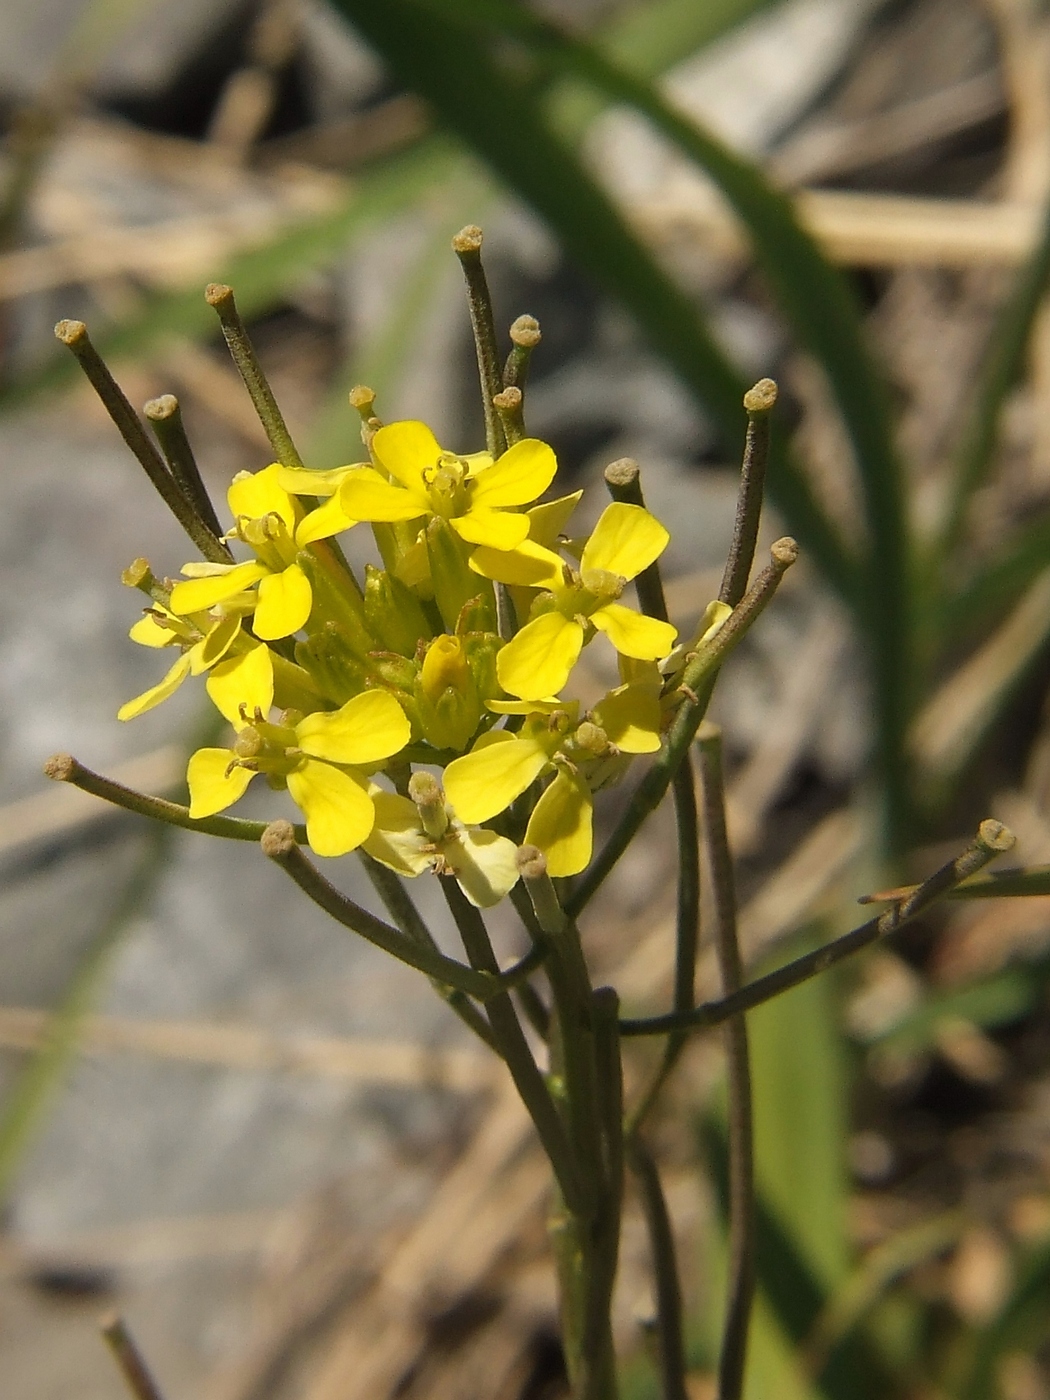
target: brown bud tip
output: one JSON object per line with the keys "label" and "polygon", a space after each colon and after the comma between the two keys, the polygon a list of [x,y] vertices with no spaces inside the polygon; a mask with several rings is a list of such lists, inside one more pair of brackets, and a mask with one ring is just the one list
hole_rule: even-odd
{"label": "brown bud tip", "polygon": [[547,875],[547,862],[544,853],[534,846],[530,845],[523,845],[518,849],[516,858],[519,871],[522,877],[527,881],[531,879],[540,879]]}
{"label": "brown bud tip", "polygon": [[55,337],[64,344],[71,347],[76,346],[87,337],[87,326],[80,320],[62,319],[56,324],[54,330]]}
{"label": "brown bud tip", "polygon": [[294,828],[288,820],[280,819],[269,823],[261,838],[261,845],[263,852],[267,857],[278,860],[288,856],[297,848]]}
{"label": "brown bud tip", "polygon": [[206,287],[204,295],[207,303],[215,309],[231,304],[234,297],[233,289],[225,284],[211,283]]}
{"label": "brown bud tip", "polygon": [[770,552],[773,563],[784,568],[791,566],[797,561],[800,551],[797,541],[790,537],[782,537],[772,544]]}
{"label": "brown bud tip", "polygon": [[986,819],[980,825],[978,832],[978,842],[987,849],[998,854],[1008,851],[1014,846],[1016,838],[1010,829],[1002,823],[993,819]]}
{"label": "brown bud tip", "polygon": [[166,394],[148,401],[143,407],[143,414],[152,421],[163,421],[175,415],[179,409],[178,399],[173,394]]}
{"label": "brown bud tip", "polygon": [[452,238],[452,249],[459,256],[479,253],[483,242],[483,231],[478,225],[467,225]]}
{"label": "brown bud tip", "polygon": [[513,344],[522,348],[533,349],[541,340],[541,328],[535,317],[527,314],[523,314],[515,319],[511,325],[509,331],[510,338]]}
{"label": "brown bud tip", "polygon": [[440,785],[431,773],[423,771],[417,771],[411,775],[408,786],[408,793],[411,800],[418,805],[427,806],[441,800],[442,796]]}
{"label": "brown bud tip", "polygon": [[151,567],[148,560],[143,557],[138,557],[121,573],[121,582],[126,586],[139,589],[153,577]]}
{"label": "brown bud tip", "polygon": [[73,777],[77,768],[77,762],[73,756],[67,753],[56,753],[47,759],[43,769],[45,776],[56,781],[69,782]]}
{"label": "brown bud tip", "polygon": [[499,410],[514,412],[522,406],[523,396],[521,390],[515,386],[510,386],[493,396],[492,402]]}
{"label": "brown bud tip", "polygon": [[778,387],[775,381],[769,378],[763,378],[745,393],[743,400],[743,406],[748,413],[759,413],[771,411],[777,401]]}
{"label": "brown bud tip", "polygon": [[604,478],[609,486],[624,488],[633,485],[639,480],[640,470],[638,463],[629,457],[624,457],[609,464],[604,471]]}
{"label": "brown bud tip", "polygon": [[365,385],[358,385],[351,389],[348,396],[350,406],[359,412],[363,410],[370,410],[376,399],[376,394],[373,389]]}

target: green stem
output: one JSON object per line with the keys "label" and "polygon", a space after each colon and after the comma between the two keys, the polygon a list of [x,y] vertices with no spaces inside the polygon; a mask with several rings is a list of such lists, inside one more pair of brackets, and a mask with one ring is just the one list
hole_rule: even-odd
{"label": "green stem", "polygon": [[482,230],[475,225],[468,225],[453,238],[452,246],[461,264],[467,285],[468,303],[476,350],[485,420],[487,449],[494,458],[499,457],[506,448],[506,439],[499,412],[493,400],[503,390],[491,296],[481,258]]}
{"label": "green stem", "polygon": [[744,395],[744,407],[748,416],[748,422],[733,535],[718,598],[733,608],[738,604],[746,592],[758,537],[770,443],[770,416],[777,399],[777,385],[770,379],[762,379]]}
{"label": "green stem", "polygon": [[292,440],[286,424],[236,306],[233,289],[224,284],[213,283],[206,288],[205,299],[218,315],[226,343],[276,457],[285,467],[302,468],[304,464]]}
{"label": "green stem", "polygon": [[[170,825],[216,837],[246,841],[259,841],[267,828],[267,823],[219,815],[203,818],[191,818],[188,807],[161,798],[140,793],[90,770],[69,754],[55,754],[44,765],[44,774],[53,780],[67,782],[80,789],[124,809]],[[299,826],[294,828],[298,840],[306,841],[305,827]]]}
{"label": "green stem", "polygon": [[[718,1400],[740,1400],[744,1386],[749,1327],[755,1284],[755,1209],[753,1121],[748,1039],[744,1016],[729,1018],[724,1027],[728,1088],[729,1270],[728,1291],[719,1363]],[[726,826],[720,730],[706,723],[699,732],[700,764],[706,850],[712,889],[714,943],[725,996],[737,992],[743,983],[743,970],[737,934],[737,910],[734,873]]]}
{"label": "green stem", "polygon": [[218,538],[223,534],[222,527],[201,476],[199,468],[187,435],[178,399],[174,395],[168,394],[145,403],[143,413],[152,424],[170,472],[210,531]]}
{"label": "green stem", "polygon": [[134,410],[91,341],[86,326],[80,321],[62,320],[55,327],[56,338],[70,349],[127,445],[170,510],[205,559],[227,565],[230,561],[230,552],[211,531],[170,472],[151,441]]}
{"label": "green stem", "polygon": [[541,333],[538,321],[530,315],[525,314],[516,318],[509,331],[512,346],[503,371],[503,384],[505,388],[515,387],[524,393],[528,378],[532,353],[541,340]]}
{"label": "green stem", "polygon": [[796,986],[900,928],[1014,844],[1014,837],[1002,823],[989,819],[982,823],[975,843],[959,857],[948,863],[893,908],[835,940],[742,987],[739,991],[699,1006],[685,1015],[672,1014],[637,1020],[621,1020],[621,1036],[665,1034],[681,1029],[690,1032],[715,1026]]}
{"label": "green stem", "polygon": [[718,669],[772,599],[785,572],[798,558],[798,546],[786,536],[771,546],[771,562],[714,636],[700,647],[685,671],[680,691],[685,697],[673,720],[666,745],[638,787],[617,826],[567,902],[565,911],[572,917],[578,916],[623,854],[648,815],[658,806],[686,755],[693,738],[704,717]]}
{"label": "green stem", "polygon": [[[585,1194],[568,1137],[543,1076],[535,1062],[509,995],[501,991],[487,999],[487,1010],[494,1037],[524,1105],[529,1113],[550,1162],[562,1196],[577,1210],[583,1209]],[[441,887],[461,936],[473,969],[488,980],[498,973],[498,965],[481,914],[469,902],[454,879],[442,879]]]}
{"label": "green stem", "polygon": [[628,1158],[639,1185],[653,1259],[657,1313],[657,1327],[663,1400],[687,1400],[685,1345],[682,1328],[682,1300],[677,1267],[676,1251],[670,1217],[656,1164],[644,1143],[637,1135],[628,1140]]}
{"label": "green stem", "polygon": [[510,386],[493,396],[493,403],[499,415],[507,445],[511,446],[525,438],[526,434],[523,413],[523,396],[521,390],[515,386]]}
{"label": "green stem", "polygon": [[[386,866],[370,857],[363,849],[358,854],[367,875],[388,913],[400,931],[418,945],[440,952],[437,943],[397,874]],[[431,979],[433,987],[472,1032],[495,1052],[499,1053],[490,1027],[484,1016],[466,994],[442,981]],[[517,988],[519,995],[528,982]]]}

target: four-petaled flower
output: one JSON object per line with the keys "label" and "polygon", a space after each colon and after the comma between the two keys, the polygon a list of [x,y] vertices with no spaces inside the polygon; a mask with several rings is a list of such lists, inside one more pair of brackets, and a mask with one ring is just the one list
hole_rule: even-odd
{"label": "four-petaled flower", "polygon": [[538,700],[562,691],[585,643],[599,630],[605,633],[621,655],[642,661],[657,660],[671,651],[678,631],[670,624],[641,614],[617,601],[627,584],[659,557],[669,540],[668,531],[642,507],[617,502],[607,506],[583,550],[578,571],[563,562],[559,555],[529,539],[511,551],[480,547],[471,557],[470,567],[484,576],[506,584],[543,589],[533,606],[533,618],[498,652],[497,677],[506,691],[525,700]]}
{"label": "four-petaled flower", "polygon": [[242,473],[235,477],[228,491],[228,502],[236,523],[230,535],[251,546],[258,559],[230,565],[198,561],[182,568],[187,580],[176,584],[171,594],[170,609],[177,617],[204,611],[258,585],[252,628],[258,638],[268,641],[290,636],[304,626],[311,613],[312,587],[296,556],[309,544],[336,534],[356,522],[345,517],[337,500],[309,513],[278,483],[283,467],[276,463],[255,474]]}
{"label": "four-petaled flower", "polygon": [[503,811],[549,769],[556,774],[533,808],[524,840],[545,852],[551,876],[575,875],[589,863],[592,849],[592,792],[619,779],[630,755],[656,752],[660,746],[661,715],[658,684],[645,681],[621,686],[607,693],[581,723],[578,702],[549,699],[534,701],[490,701],[488,707],[497,712],[527,716],[520,731],[496,730],[480,737],[471,752],[451,762],[444,772],[445,793],[457,817],[465,823],[483,822]]}
{"label": "four-petaled flower", "polygon": [[371,466],[355,465],[327,474],[283,469],[280,479],[286,489],[325,495],[338,479],[337,499],[346,518],[387,524],[441,515],[465,542],[506,550],[527,539],[530,520],[515,508],[533,502],[548,488],[556,472],[556,459],[550,446],[536,439],[523,439],[494,461],[487,452],[461,456],[443,450],[428,426],[409,419],[380,428],[371,440],[371,452],[382,472]]}
{"label": "four-petaled flower", "polygon": [[305,815],[309,844],[319,856],[339,856],[363,844],[373,828],[375,812],[366,771],[398,753],[410,740],[410,725],[400,706],[388,692],[371,690],[358,694],[335,712],[316,712],[304,716],[288,711],[274,724],[268,720],[273,690],[272,669],[251,662],[265,647],[252,652],[241,670],[242,697],[234,749],[206,748],[193,753],[188,766],[191,818],[203,818],[224,810],[240,798],[257,772],[264,772],[274,786],[284,786]]}
{"label": "four-petaled flower", "polygon": [[145,713],[169,698],[188,676],[201,674],[219,666],[235,644],[242,644],[242,612],[252,610],[255,601],[248,595],[236,595],[201,617],[179,618],[160,604],[155,604],[129,631],[131,639],[142,645],[157,649],[178,645],[181,649],[179,657],[160,681],[120,707],[117,718],[126,721]]}

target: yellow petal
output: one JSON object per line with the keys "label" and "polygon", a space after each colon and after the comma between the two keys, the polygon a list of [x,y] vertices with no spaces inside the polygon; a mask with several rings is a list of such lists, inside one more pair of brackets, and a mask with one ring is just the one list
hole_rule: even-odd
{"label": "yellow petal", "polygon": [[322,471],[293,468],[281,466],[276,478],[280,487],[292,495],[304,495],[325,498],[335,494],[347,472],[365,463],[357,463]]}
{"label": "yellow petal", "polygon": [[369,790],[375,808],[375,824],[370,835],[364,843],[364,850],[375,859],[404,876],[413,878],[427,871],[432,866],[434,855],[432,844],[421,828],[418,810],[413,802],[398,795],[390,793],[373,785]]}
{"label": "yellow petal", "polygon": [[349,473],[340,487],[338,499],[347,517],[358,521],[393,522],[413,519],[427,512],[428,501],[420,486],[413,489],[388,482],[372,468],[360,467]]}
{"label": "yellow petal", "polygon": [[532,701],[517,700],[511,701],[490,700],[485,702],[486,708],[495,713],[528,715],[533,714],[550,714],[556,710],[565,708],[565,702],[560,700],[556,697],[548,697]]}
{"label": "yellow petal", "polygon": [[189,653],[192,674],[198,675],[216,665],[228,651],[239,634],[242,625],[240,616],[235,614],[220,619],[208,632],[204,638],[192,648]]}
{"label": "yellow petal", "polygon": [[265,577],[268,572],[266,566],[256,561],[250,561],[228,568],[222,573],[178,582],[172,590],[170,606],[172,612],[180,616],[205,610],[231,597]]}
{"label": "yellow petal", "polygon": [[527,513],[530,521],[529,538],[537,544],[553,550],[560,535],[583,495],[581,490],[555,500],[532,507]]}
{"label": "yellow petal", "polygon": [[584,869],[591,859],[593,806],[590,792],[585,782],[577,775],[560,771],[538,802],[529,821],[525,841],[543,851],[547,859],[548,873],[553,877],[563,877],[575,874]]}
{"label": "yellow petal", "polygon": [[384,426],[377,431],[371,442],[371,449],[375,458],[390,475],[409,488],[421,489],[423,469],[436,465],[442,450],[429,427],[419,421],[404,420]]}
{"label": "yellow petal", "polygon": [[635,754],[656,752],[661,746],[660,732],[661,716],[659,697],[659,685],[643,683],[625,685],[609,692],[593,709],[594,720],[606,733],[610,741],[624,752]]}
{"label": "yellow petal", "polygon": [[326,539],[349,529],[358,522],[346,514],[339,495],[335,493],[325,504],[309,512],[299,524],[295,533],[296,544],[301,548],[308,544],[318,540]]}
{"label": "yellow petal", "polygon": [[526,540],[529,528],[528,516],[518,512],[493,510],[482,507],[473,507],[467,515],[451,519],[450,524],[463,540],[469,543],[481,545],[502,551],[512,550]]}
{"label": "yellow petal", "polygon": [[456,759],[446,767],[443,778],[446,796],[460,821],[471,824],[487,820],[506,809],[540,774],[549,761],[546,751],[537,741],[510,736],[498,741],[494,734],[485,736],[488,742],[478,743],[470,753]]}
{"label": "yellow petal", "polygon": [[486,908],[494,906],[514,887],[519,877],[516,845],[510,840],[484,828],[469,828],[458,832],[458,839],[442,842],[442,853],[455,874],[467,898],[475,907]]}
{"label": "yellow petal", "polygon": [[556,474],[557,464],[553,450],[544,442],[534,439],[523,439],[509,448],[496,462],[472,479],[470,489],[472,506],[496,507],[519,506],[535,501],[548,487]]}
{"label": "yellow petal", "polygon": [[388,691],[370,690],[353,697],[334,713],[316,712],[306,716],[296,727],[297,741],[305,753],[334,762],[355,765],[371,764],[397,753],[410,741],[411,726],[400,705]]}
{"label": "yellow petal", "polygon": [[249,651],[222,661],[210,671],[206,684],[208,695],[222,715],[236,727],[242,726],[240,707],[243,703],[250,716],[258,709],[264,716],[268,715],[273,700],[274,678],[272,658],[267,646],[255,646]]}
{"label": "yellow petal", "polygon": [[291,635],[305,625],[312,607],[312,590],[308,579],[299,565],[293,564],[279,573],[268,574],[259,584],[259,599],[253,619],[253,630],[262,640],[274,640]]}
{"label": "yellow petal", "polygon": [[[430,582],[430,560],[425,535],[421,532],[415,542],[402,554],[395,567],[395,573],[398,579],[408,587],[415,588]],[[429,593],[422,596],[432,596],[432,587]]]}
{"label": "yellow petal", "polygon": [[469,567],[481,576],[508,584],[549,589],[561,581],[563,574],[562,561],[556,553],[528,539],[509,551],[482,546],[474,551],[469,560]]}
{"label": "yellow petal", "polygon": [[308,840],[313,851],[320,856],[335,857],[357,848],[368,836],[374,824],[375,810],[364,780],[344,772],[328,763],[307,758],[287,776],[288,790],[293,799],[305,814]]}
{"label": "yellow petal", "polygon": [[177,640],[177,634],[168,628],[160,624],[152,613],[146,613],[129,629],[129,637],[138,644],[153,648],[161,648],[169,645]]}
{"label": "yellow petal", "polygon": [[143,693],[122,705],[117,713],[118,719],[124,721],[137,717],[158,705],[173,694],[190,673],[191,663],[189,654],[183,654],[175,662],[161,681]]}
{"label": "yellow petal", "polygon": [[678,630],[670,624],[638,613],[622,604],[610,603],[590,614],[590,621],[608,636],[618,651],[640,660],[656,660],[668,654],[674,645]]}
{"label": "yellow petal", "polygon": [[254,774],[251,770],[239,766],[229,767],[234,756],[229,749],[208,748],[196,751],[189,760],[187,778],[190,794],[190,817],[197,819],[213,815],[234,804],[245,792]]}
{"label": "yellow petal", "polygon": [[539,700],[557,694],[565,685],[582,648],[584,632],[579,623],[565,618],[559,611],[541,615],[527,625],[497,653],[497,674],[501,687],[510,694],[526,700]]}
{"label": "yellow petal", "polygon": [[283,521],[290,533],[294,531],[300,512],[298,505],[280,483],[283,468],[281,464],[275,463],[256,473],[241,472],[236,475],[228,488],[227,497],[230,509],[235,519],[242,516],[257,519],[274,513]]}
{"label": "yellow petal", "polygon": [[615,501],[604,510],[583,551],[581,565],[583,570],[603,570],[630,580],[655,561],[664,550],[670,537],[666,529],[644,508]]}

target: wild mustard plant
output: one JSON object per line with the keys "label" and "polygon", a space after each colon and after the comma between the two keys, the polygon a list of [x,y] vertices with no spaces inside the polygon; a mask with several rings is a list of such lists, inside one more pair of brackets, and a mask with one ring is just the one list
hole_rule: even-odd
{"label": "wild mustard plant", "polygon": [[[581,492],[557,495],[555,452],[523,427],[528,358],[540,339],[535,321],[520,318],[502,371],[476,228],[453,240],[466,275],[486,417],[485,449],[452,452],[420,421],[380,422],[370,390],[351,393],[362,420],[361,460],[332,471],[312,471],[299,457],[226,287],[207,290],[277,459],[231,482],[225,528],[205,493],[171,396],[147,406],[159,452],[77,322],[61,322],[56,333],[77,355],[121,432],[200,552],[172,581],[138,558],[123,577],[149,601],[129,632],[134,642],[178,657],[151,688],[123,704],[118,717],[131,723],[195,677],[231,731],[228,744],[196,750],[187,763],[188,806],[130,791],[60,755],[47,772],[134,811],[218,837],[252,840],[334,919],[426,974],[468,1026],[504,1060],[550,1160],[556,1188],[552,1217],[566,1366],[577,1400],[611,1400],[617,1388],[610,1310],[619,1239],[625,1163],[637,1174],[652,1238],[662,1382],[668,1400],[686,1396],[680,1297],[659,1174],[645,1143],[645,1124],[690,1030],[728,1023],[732,1270],[720,1378],[721,1400],[741,1394],[751,1293],[751,1155],[745,1011],[897,928],[1012,844],[1005,827],[986,821],[969,850],[852,934],[745,985],[735,935],[735,895],[722,806],[719,733],[703,720],[721,665],[765,608],[799,552],[790,538],[775,542],[768,566],[751,579],[775,386],[766,379],[745,395],[747,439],[737,522],[720,593],[684,639],[668,618],[658,566],[669,532],[644,505],[637,465],[621,460],[605,472],[611,500],[586,538],[568,533]],[[575,920],[670,788],[678,827],[679,886],[674,1007],[662,1016],[621,1020],[615,990],[593,986]],[[696,740],[724,997],[696,1007],[693,986],[699,928],[700,833],[691,753]],[[437,879],[462,939],[466,962],[442,953],[403,882]],[[666,1036],[661,1067],[633,1104],[623,1104],[621,1036]],[[481,912],[511,897],[533,948],[514,968],[500,969]],[[392,922],[376,918],[339,890],[304,847],[324,864],[357,850]],[[600,632],[617,653],[619,683],[593,704],[580,700],[579,656]],[[305,821],[258,823],[228,815],[256,777],[296,805]],[[633,780],[632,798],[599,852],[594,851],[594,808],[604,788]],[[376,558],[358,579],[338,540],[371,533]],[[542,968],[550,998],[529,980]]]}

